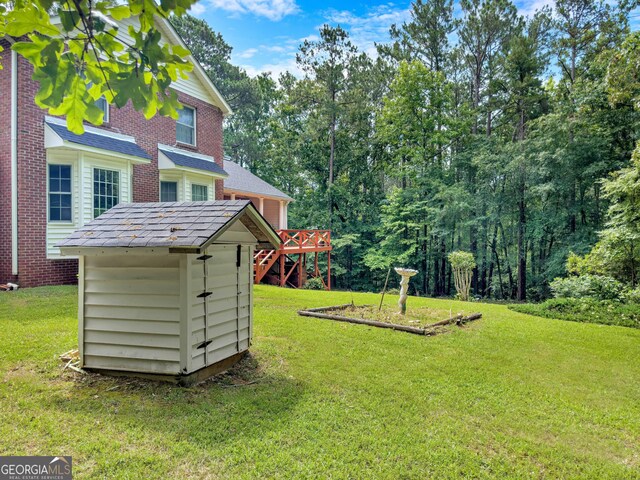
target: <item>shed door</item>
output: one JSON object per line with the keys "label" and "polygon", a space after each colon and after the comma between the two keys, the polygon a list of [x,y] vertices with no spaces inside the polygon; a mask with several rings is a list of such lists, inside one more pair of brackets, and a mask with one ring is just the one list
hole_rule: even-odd
{"label": "shed door", "polygon": [[206,356],[206,365],[210,365],[249,348],[250,328],[250,319],[251,277],[252,259],[250,255],[250,248],[239,245],[217,245],[209,248],[207,254],[212,257],[206,262],[206,278],[207,290],[212,293],[206,297],[206,330],[205,334],[208,341]]}

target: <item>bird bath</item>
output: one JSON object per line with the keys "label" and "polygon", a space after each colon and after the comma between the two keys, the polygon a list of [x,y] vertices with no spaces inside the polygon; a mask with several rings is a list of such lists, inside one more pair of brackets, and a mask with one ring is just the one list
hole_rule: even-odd
{"label": "bird bath", "polygon": [[408,295],[408,290],[410,278],[418,273],[418,271],[413,269],[399,268],[397,267],[393,269],[402,277],[400,284],[401,288],[400,293],[400,298],[398,302],[399,308],[400,309],[398,313],[405,316],[406,310],[406,302]]}

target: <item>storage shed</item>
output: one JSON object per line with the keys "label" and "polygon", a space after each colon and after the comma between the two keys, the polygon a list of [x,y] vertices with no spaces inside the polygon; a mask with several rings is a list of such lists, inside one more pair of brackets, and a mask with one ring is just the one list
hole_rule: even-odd
{"label": "storage shed", "polygon": [[79,349],[82,368],[94,370],[154,375],[184,383],[193,383],[225,369],[237,361],[250,346],[252,334],[253,251],[257,248],[272,248],[281,242],[276,233],[248,200],[223,201],[119,204],[78,230],[58,245],[63,255],[79,257]]}

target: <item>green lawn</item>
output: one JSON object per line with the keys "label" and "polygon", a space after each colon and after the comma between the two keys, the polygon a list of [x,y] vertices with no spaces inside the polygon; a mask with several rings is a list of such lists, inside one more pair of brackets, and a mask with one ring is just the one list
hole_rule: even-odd
{"label": "green lawn", "polygon": [[[260,286],[255,289],[254,370],[247,368],[235,377],[186,389],[163,384],[62,373],[57,355],[76,346],[76,289],[68,286],[0,293],[0,455],[73,455],[75,478],[461,478],[640,478],[640,330],[544,319],[509,311],[505,306],[410,298],[409,308],[418,305],[447,310],[471,310],[483,312],[483,319],[444,335],[430,337],[296,316],[296,309],[347,303],[375,303],[378,295],[286,290]],[[240,380],[251,381],[245,386],[231,386]],[[384,300],[394,304],[395,296]]]}

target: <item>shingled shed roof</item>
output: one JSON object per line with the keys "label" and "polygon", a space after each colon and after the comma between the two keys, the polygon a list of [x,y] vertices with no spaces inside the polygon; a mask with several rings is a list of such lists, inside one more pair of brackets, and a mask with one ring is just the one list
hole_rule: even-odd
{"label": "shingled shed roof", "polygon": [[200,253],[217,239],[235,222],[239,221],[254,235],[261,246],[277,246],[280,242],[278,235],[268,223],[247,200],[219,200],[203,202],[172,202],[119,204],[101,215],[75,232],[57,245],[63,253],[75,254],[78,249],[109,248],[116,247],[134,248],[147,247],[168,248],[171,253]]}

